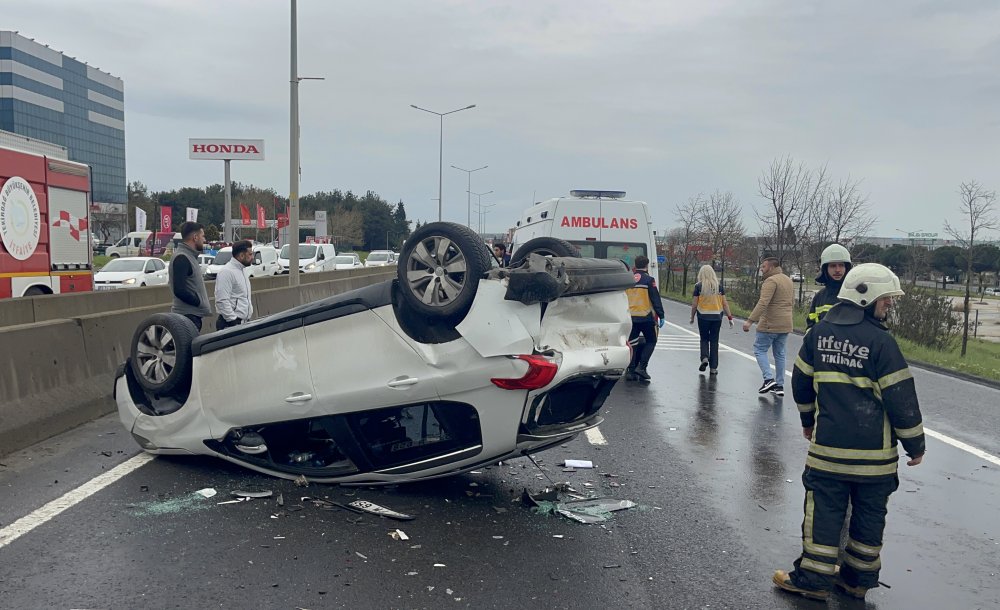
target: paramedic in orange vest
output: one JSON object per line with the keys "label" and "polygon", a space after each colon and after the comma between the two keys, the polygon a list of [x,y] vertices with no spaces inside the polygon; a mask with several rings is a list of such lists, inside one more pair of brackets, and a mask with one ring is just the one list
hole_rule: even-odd
{"label": "paramedic in orange vest", "polygon": [[726,298],[724,289],[711,265],[703,265],[699,271],[693,293],[690,322],[693,324],[697,315],[700,340],[700,360],[699,371],[703,372],[710,367],[710,375],[717,375],[719,360],[718,354],[720,333],[723,314],[728,318],[730,329],[735,324]]}
{"label": "paramedic in orange vest", "polygon": [[660,329],[664,324],[664,311],[660,295],[654,279],[648,273],[649,258],[640,254],[635,260],[635,285],[626,291],[632,320],[632,327],[629,339],[630,345],[637,346],[639,334],[643,336],[645,342],[636,359],[635,351],[632,363],[626,373],[626,380],[650,381],[650,376],[646,369],[657,342],[657,324]]}

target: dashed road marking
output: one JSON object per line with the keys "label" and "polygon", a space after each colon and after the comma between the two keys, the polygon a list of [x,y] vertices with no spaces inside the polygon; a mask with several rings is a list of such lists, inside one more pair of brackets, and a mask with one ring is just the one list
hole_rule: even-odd
{"label": "dashed road marking", "polygon": [[[993,464],[1000,466],[1000,458],[966,443],[930,429],[925,426],[924,431],[926,435],[966,452],[976,457]],[[756,363],[756,358],[752,355],[720,343],[719,348],[737,354]],[[666,324],[678,330],[693,335],[698,336],[696,333],[672,323],[666,321]],[[792,371],[784,371],[790,380],[792,375]]]}
{"label": "dashed road marking", "polygon": [[0,530],[0,549],[63,512],[153,460],[156,456],[143,452],[110,470],[100,475],[16,521]]}
{"label": "dashed road marking", "polygon": [[603,435],[599,429],[595,427],[585,431],[585,435],[590,444],[595,445],[607,445],[608,443],[607,439]]}

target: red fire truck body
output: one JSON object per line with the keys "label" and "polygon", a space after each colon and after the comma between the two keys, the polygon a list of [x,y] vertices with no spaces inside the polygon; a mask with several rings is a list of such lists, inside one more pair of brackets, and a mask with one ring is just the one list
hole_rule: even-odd
{"label": "red fire truck body", "polygon": [[90,179],[88,165],[0,146],[0,298],[91,291],[93,282],[91,233],[89,225]]}

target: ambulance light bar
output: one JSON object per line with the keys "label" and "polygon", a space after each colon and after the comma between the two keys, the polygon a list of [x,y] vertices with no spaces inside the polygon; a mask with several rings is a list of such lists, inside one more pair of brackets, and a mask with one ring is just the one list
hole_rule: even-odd
{"label": "ambulance light bar", "polygon": [[597,198],[620,199],[624,198],[627,193],[624,191],[613,191],[591,190],[573,190],[569,193],[572,197],[583,198]]}

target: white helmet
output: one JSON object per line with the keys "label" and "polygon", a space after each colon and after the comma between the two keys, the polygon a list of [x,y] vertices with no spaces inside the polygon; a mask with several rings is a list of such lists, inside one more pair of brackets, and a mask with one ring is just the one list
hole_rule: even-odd
{"label": "white helmet", "polygon": [[829,263],[840,262],[850,265],[852,263],[849,251],[842,245],[834,243],[825,248],[821,254],[821,258],[820,261],[821,267]]}
{"label": "white helmet", "polygon": [[877,299],[887,296],[904,296],[898,277],[889,269],[881,264],[873,263],[863,263],[854,267],[849,271],[844,280],[838,296],[840,300],[851,302],[861,307],[867,307],[873,304]]}

